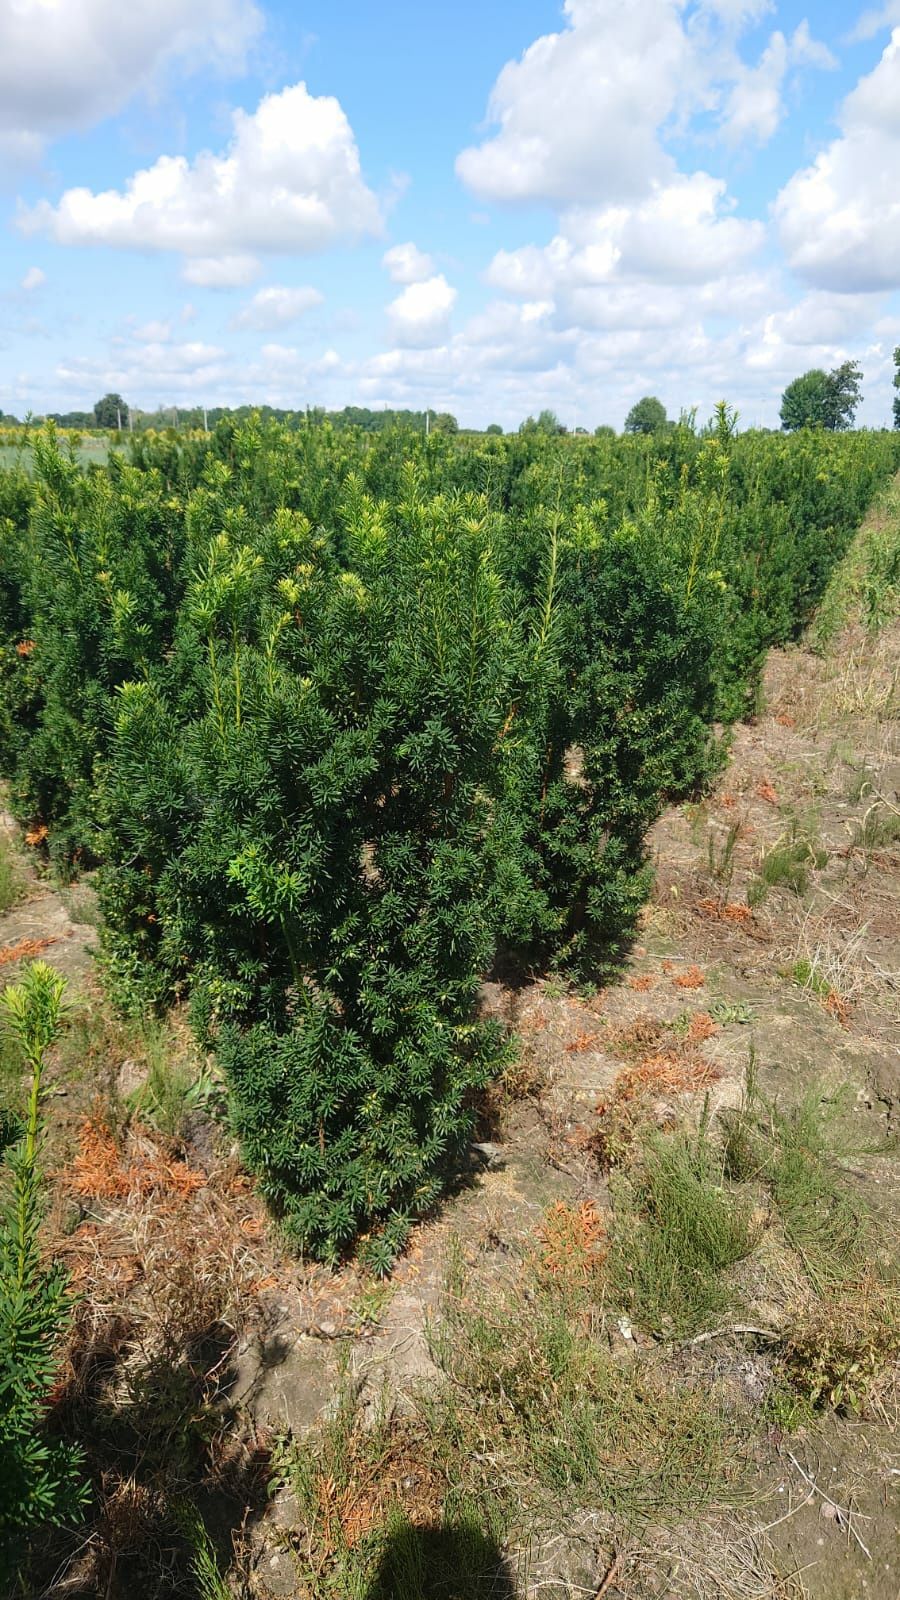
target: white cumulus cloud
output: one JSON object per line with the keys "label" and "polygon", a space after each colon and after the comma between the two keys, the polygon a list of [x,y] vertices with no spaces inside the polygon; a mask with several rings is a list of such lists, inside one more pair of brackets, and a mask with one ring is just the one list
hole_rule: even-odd
{"label": "white cumulus cloud", "polygon": [[658,127],[671,116],[694,70],[677,0],[642,0],[641,4],[623,6],[619,0],[565,0],[566,29],[537,39],[518,61],[509,62],[500,73],[489,100],[488,120],[500,126],[498,133],[461,153],[457,161],[458,176],[479,196],[490,200],[564,202],[623,199],[644,192],[653,179],[663,176],[671,163],[659,144]]}
{"label": "white cumulus cloud", "polygon": [[153,86],[162,68],[176,61],[181,67],[241,67],[249,45],[261,27],[261,14],[252,0],[134,0],[126,6],[115,0],[4,0],[0,7],[0,152],[18,162],[36,158],[47,139],[87,127],[122,108],[135,93]]}
{"label": "white cumulus cloud", "polygon": [[286,287],[272,285],[259,290],[248,303],[234,318],[234,326],[264,331],[286,326],[298,320],[307,312],[323,303],[324,296],[314,287]]}
{"label": "white cumulus cloud", "polygon": [[399,345],[426,348],[439,343],[446,335],[452,310],[457,298],[457,290],[449,284],[443,274],[437,274],[423,281],[409,284],[387,309],[392,336]]}
{"label": "white cumulus cloud", "polygon": [[488,282],[506,292],[534,297],[592,286],[640,281],[678,284],[703,283],[735,270],[762,245],[765,231],[761,223],[730,216],[724,181],[701,172],[655,186],[648,198],[637,205],[597,209],[577,208],[563,214],[561,230],[546,247],[527,246],[519,250],[498,252],[488,269]]}
{"label": "white cumulus cloud", "polygon": [[840,116],[841,136],[830,143],[810,166],[797,172],[780,192],[773,207],[782,242],[794,272],[816,287],[844,292],[870,292],[900,288],[900,188],[896,179],[900,168],[900,27],[896,28],[875,70],[863,77],[845,101]]}
{"label": "white cumulus cloud", "polygon": [[161,156],[152,167],[134,173],[123,191],[111,190],[95,193],[86,188],[68,189],[55,207],[46,202],[20,213],[19,226],[26,232],[44,232],[60,243],[178,252],[194,260],[196,270],[185,274],[192,284],[216,279],[216,258],[242,259],[242,273],[248,273],[251,253],[307,253],[381,231],[379,203],[362,178],[358,149],[345,113],[335,97],[313,97],[302,82],[264,98],[252,114],[239,109],[233,113],[233,137],[225,154],[200,153],[191,163],[184,157]]}
{"label": "white cumulus cloud", "polygon": [[407,285],[422,281],[433,275],[435,271],[435,265],[432,257],[418,248],[414,243],[408,242],[391,247],[383,257],[382,263],[393,281],[402,285]]}
{"label": "white cumulus cloud", "polygon": [[39,266],[32,266],[26,272],[21,281],[21,285],[22,289],[29,292],[41,287],[46,281],[46,274]]}

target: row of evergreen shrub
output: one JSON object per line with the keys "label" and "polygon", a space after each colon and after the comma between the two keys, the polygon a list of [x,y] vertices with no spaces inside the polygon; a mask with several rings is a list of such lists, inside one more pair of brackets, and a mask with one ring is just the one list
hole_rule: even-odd
{"label": "row of evergreen shrub", "polygon": [[473,1098],[502,1062],[507,1042],[477,1015],[477,987],[500,951],[526,969],[554,963],[594,974],[624,946],[647,889],[644,834],[663,803],[703,781],[721,755],[713,727],[745,707],[763,651],[801,627],[878,483],[900,464],[892,436],[735,436],[725,408],[707,439],[681,427],[663,440],[464,439],[228,422],[198,441],[138,440],[131,456],[83,470],[47,430],[34,443],[33,477],[0,476],[0,760],[22,820],[44,824],[59,867],[99,866],[107,973],[125,1003],[161,1005],[189,993],[196,1029],[220,1056],[247,1159],[298,1244],[332,1260],[363,1234],[371,1261],[383,1265],[430,1202],[471,1125]]}

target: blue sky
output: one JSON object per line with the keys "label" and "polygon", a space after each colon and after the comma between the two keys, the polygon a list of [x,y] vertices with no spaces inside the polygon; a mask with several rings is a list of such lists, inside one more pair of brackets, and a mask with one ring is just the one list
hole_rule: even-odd
{"label": "blue sky", "polygon": [[783,384],[808,367],[859,358],[866,377],[862,421],[878,427],[890,418],[892,354],[900,336],[900,2],[795,4],[792,0],[494,0],[494,4],[298,0],[0,0],[0,408],[18,414],[86,407],[111,387],[135,404],[434,405],[477,427],[553,407],[570,424],[620,423],[641,393],[657,392],[672,412],[729,398],[747,422],[775,423]]}

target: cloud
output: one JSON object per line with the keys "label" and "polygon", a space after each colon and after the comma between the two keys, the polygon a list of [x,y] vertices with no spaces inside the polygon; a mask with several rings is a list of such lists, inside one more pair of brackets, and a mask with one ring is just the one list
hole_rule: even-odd
{"label": "cloud", "polygon": [[393,281],[402,285],[408,285],[425,280],[434,274],[435,265],[432,257],[418,249],[414,243],[408,242],[391,247],[383,256],[382,263]]}
{"label": "cloud", "polygon": [[900,24],[900,0],[887,0],[886,4],[876,9],[870,9],[865,12],[850,35],[851,42],[871,39],[879,32]]}
{"label": "cloud", "polygon": [[[56,208],[46,202],[19,214],[19,226],[27,233],[45,232],[61,244],[178,252],[188,258],[187,281],[231,286],[251,270],[248,258],[253,252],[307,254],[341,241],[379,233],[382,223],[378,201],[362,179],[357,145],[345,113],[336,98],[311,96],[303,82],[263,98],[255,112],[234,111],[232,141],[223,156],[204,151],[191,162],[184,157],[161,156],[153,166],[135,173],[122,191],[66,190]],[[219,256],[229,259],[230,270],[222,271]]]}
{"label": "cloud", "polygon": [[760,223],[730,216],[724,181],[700,172],[655,187],[648,198],[639,205],[611,207],[598,210],[575,208],[563,215],[561,230],[546,247],[527,246],[519,250],[498,252],[487,270],[488,282],[505,292],[535,298],[587,288],[633,282],[701,284],[735,271],[763,244],[765,229]]}
{"label": "cloud", "polygon": [[165,343],[169,341],[172,333],[171,324],[167,322],[153,320],[135,328],[133,337],[139,342],[153,344]]}
{"label": "cloud", "polygon": [[732,30],[740,31],[761,21],[763,17],[774,12],[776,8],[773,0],[703,0],[698,9],[700,14],[714,17]]}
{"label": "cloud", "polygon": [[721,124],[724,137],[732,144],[743,145],[750,141],[763,145],[773,137],[785,113],[783,91],[789,67],[805,65],[825,70],[834,70],[838,63],[826,46],[812,38],[808,23],[803,21],[789,41],[781,31],[774,32],[756,68],[740,67],[736,80],[727,99]]}
{"label": "cloud", "polygon": [[233,326],[264,331],[286,326],[296,321],[310,310],[323,303],[325,297],[314,287],[293,288],[278,286],[268,286],[258,291],[251,300],[233,319]]}
{"label": "cloud", "polygon": [[196,257],[185,260],[182,271],[184,281],[194,286],[215,289],[229,289],[246,287],[262,273],[262,264],[254,256],[237,254],[214,257]]}
{"label": "cloud", "polygon": [[48,139],[90,126],[121,109],[135,93],[152,87],[165,66],[241,68],[249,46],[263,24],[253,0],[138,0],[124,6],[117,0],[7,0],[0,8],[0,153],[18,164],[35,161]]}
{"label": "cloud", "polygon": [[900,27],[896,28],[876,68],[861,79],[844,102],[839,119],[843,133],[820,153],[813,164],[795,174],[778,194],[773,209],[782,243],[792,268],[802,278],[816,287],[849,293],[872,292],[900,287],[900,194],[896,176],[900,168]]}
{"label": "cloud", "polygon": [[771,0],[706,0],[691,9],[684,0],[647,0],[623,6],[620,0],[565,0],[566,28],[537,39],[518,60],[505,64],[490,95],[487,120],[499,130],[460,153],[455,167],[460,178],[480,197],[502,202],[542,202],[554,205],[629,203],[647,194],[653,186],[671,182],[677,167],[665,144],[668,132],[687,132],[696,113],[718,114],[725,139],[766,143],[782,120],[784,83],[790,67],[833,67],[836,63],[826,47],[813,39],[804,20],[789,38],[775,31],[756,66],[746,65],[735,48],[740,35],[774,9]]}
{"label": "cloud", "polygon": [[665,176],[671,165],[659,142],[658,129],[674,113],[684,88],[693,78],[691,48],[682,25],[678,0],[643,0],[640,5],[621,6],[620,0],[565,0],[566,30],[538,38],[517,61],[509,62],[500,73],[491,94],[487,120],[499,126],[499,132],[461,153],[455,166],[459,176],[479,197],[492,200],[565,202],[627,199],[644,192],[653,180]]}
{"label": "cloud", "polygon": [[149,405],[210,394],[230,373],[230,359],[224,348],[197,341],[174,343],[160,341],[143,343],[119,339],[113,341],[108,357],[78,357],[60,362],[55,371],[55,385],[81,396],[112,390],[122,393],[134,403]]}
{"label": "cloud", "polygon": [[862,332],[873,325],[883,304],[883,296],[842,295],[826,291],[814,290],[792,305],[764,316],[755,348],[748,353],[748,362],[753,367],[808,368],[813,365],[832,365],[847,357],[849,344],[859,339]]}
{"label": "cloud", "polygon": [[26,272],[21,281],[21,288],[26,291],[31,292],[41,287],[46,281],[46,274],[39,266],[32,266]]}
{"label": "cloud", "polygon": [[411,283],[388,307],[388,316],[393,338],[401,345],[413,347],[429,347],[440,342],[447,333],[450,315],[457,298],[457,290],[450,285],[441,273],[420,282]]}

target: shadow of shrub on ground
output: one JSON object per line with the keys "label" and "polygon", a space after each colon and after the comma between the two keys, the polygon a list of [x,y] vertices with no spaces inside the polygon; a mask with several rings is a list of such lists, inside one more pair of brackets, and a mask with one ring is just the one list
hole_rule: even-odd
{"label": "shadow of shrub on ground", "polygon": [[414,1526],[404,1519],[391,1530],[375,1577],[366,1594],[366,1600],[516,1600],[517,1590],[510,1569],[494,1539],[486,1534],[476,1521],[462,1518],[456,1522],[432,1526]]}

